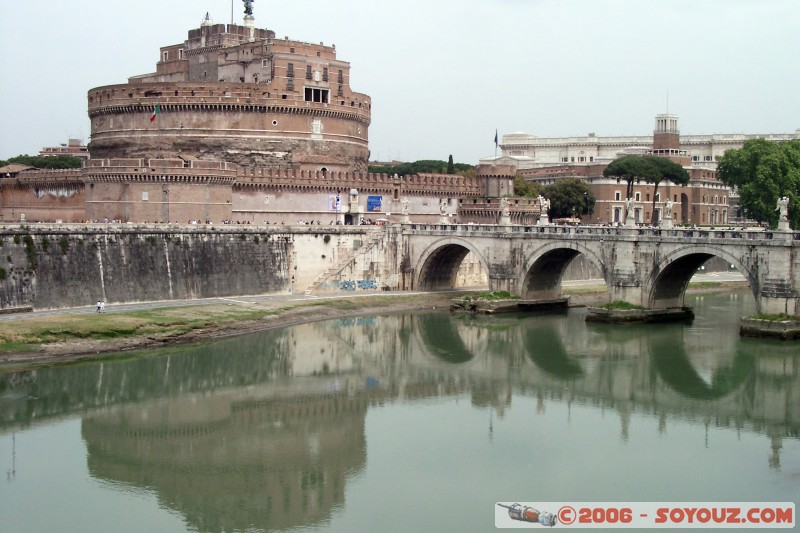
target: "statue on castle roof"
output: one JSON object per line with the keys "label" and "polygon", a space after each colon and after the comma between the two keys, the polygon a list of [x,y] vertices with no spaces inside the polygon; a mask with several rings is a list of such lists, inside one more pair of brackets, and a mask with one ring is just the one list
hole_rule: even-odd
{"label": "statue on castle roof", "polygon": [[247,15],[252,16],[253,14],[253,5],[254,0],[243,0],[245,6],[244,13]]}

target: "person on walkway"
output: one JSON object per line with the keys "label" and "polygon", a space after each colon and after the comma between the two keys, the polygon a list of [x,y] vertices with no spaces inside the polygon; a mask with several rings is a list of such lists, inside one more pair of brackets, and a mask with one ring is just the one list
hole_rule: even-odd
{"label": "person on walkway", "polygon": [[102,304],[102,303],[99,299],[96,304],[96,312],[99,313],[101,312]]}

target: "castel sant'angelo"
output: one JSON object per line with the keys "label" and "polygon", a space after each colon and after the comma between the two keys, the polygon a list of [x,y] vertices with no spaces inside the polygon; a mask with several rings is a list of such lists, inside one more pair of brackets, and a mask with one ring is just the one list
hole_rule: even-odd
{"label": "castel sant'angelo", "polygon": [[[490,172],[474,177],[435,174],[404,176],[366,173],[369,156],[368,136],[372,102],[368,95],[352,91],[350,63],[337,58],[336,47],[277,38],[274,31],[256,28],[251,2],[245,1],[244,24],[213,24],[206,15],[199,28],[189,30],[186,41],[161,48],[155,72],[131,77],[127,83],[94,88],[88,91],[88,112],[91,122],[90,158],[80,170],[31,170],[5,175],[0,212],[3,221],[103,221],[169,223],[205,222],[282,223],[308,222],[354,224],[367,220],[410,218],[416,221],[465,221],[471,216],[493,223],[500,213],[498,196],[513,194],[513,174]],[[534,221],[539,212],[535,200],[520,200],[514,215],[518,222]],[[459,205],[468,197],[470,207]]]}

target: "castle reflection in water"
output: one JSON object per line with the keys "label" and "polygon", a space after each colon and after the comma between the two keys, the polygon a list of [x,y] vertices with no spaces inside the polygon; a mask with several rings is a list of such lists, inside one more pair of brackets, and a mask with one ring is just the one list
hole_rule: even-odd
{"label": "castle reflection in water", "polygon": [[800,359],[794,345],[774,343],[765,354],[761,343],[742,342],[736,335],[713,334],[672,324],[646,330],[586,325],[579,311],[564,315],[490,318],[460,317],[428,312],[330,321],[259,333],[200,346],[172,348],[121,360],[0,375],[0,429],[3,433],[80,414],[91,476],[105,481],[155,491],[162,505],[180,512],[193,527],[203,532],[259,527],[274,531],[326,521],[344,502],[346,481],[366,468],[365,418],[371,406],[443,396],[469,396],[473,406],[502,417],[515,395],[534,397],[542,411],[549,402],[594,406],[618,413],[621,437],[628,440],[631,415],[639,413],[658,418],[660,432],[673,420],[767,434],[770,440],[769,467],[779,469],[782,439],[797,439],[800,426]]}

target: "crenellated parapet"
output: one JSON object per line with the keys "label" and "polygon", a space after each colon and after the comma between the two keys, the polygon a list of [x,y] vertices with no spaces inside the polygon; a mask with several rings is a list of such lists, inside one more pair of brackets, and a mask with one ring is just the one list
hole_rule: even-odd
{"label": "crenellated parapet", "polygon": [[236,180],[237,166],[228,162],[172,159],[140,159],[131,158],[125,159],[89,160],[83,173],[83,182],[88,183],[171,183],[232,185]]}
{"label": "crenellated parapet", "polygon": [[[39,169],[35,170],[29,170],[19,174],[11,182],[21,186],[50,186],[54,187],[65,186],[77,186],[83,183],[83,176],[82,169]],[[2,183],[7,184],[7,180],[2,180]]]}
{"label": "crenellated parapet", "polygon": [[404,176],[355,172],[328,172],[247,167],[240,167],[234,188],[264,190],[272,189],[295,190],[335,190],[356,189],[362,193],[379,193],[429,197],[449,196],[454,197],[479,195],[484,193],[480,179],[448,174],[419,174]]}
{"label": "crenellated parapet", "polygon": [[506,209],[511,223],[521,225],[535,225],[541,213],[541,206],[538,198],[522,198],[518,197],[510,198],[471,197],[459,199],[458,218],[461,223],[490,224],[497,224]]}

